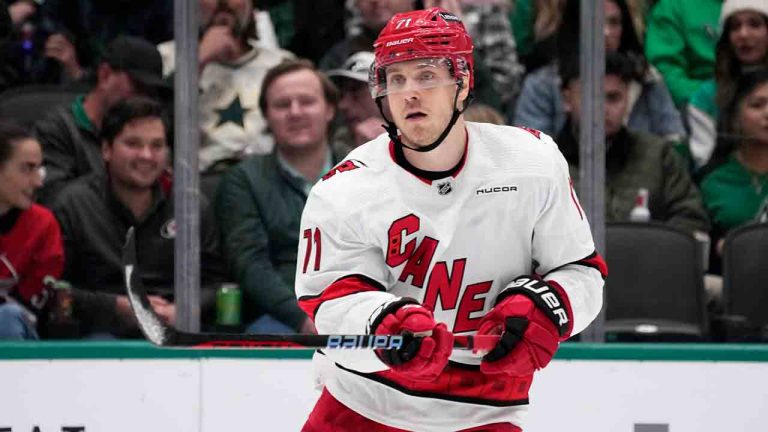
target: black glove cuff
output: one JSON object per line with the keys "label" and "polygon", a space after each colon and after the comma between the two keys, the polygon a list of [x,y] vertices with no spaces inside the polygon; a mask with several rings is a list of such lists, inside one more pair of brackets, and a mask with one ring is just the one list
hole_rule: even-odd
{"label": "black glove cuff", "polygon": [[564,337],[569,328],[570,318],[567,313],[564,301],[556,289],[544,281],[528,276],[522,276],[517,278],[504,289],[497,297],[495,304],[498,304],[506,298],[515,294],[523,294],[533,301],[536,306],[550,319],[558,330],[560,337]]}

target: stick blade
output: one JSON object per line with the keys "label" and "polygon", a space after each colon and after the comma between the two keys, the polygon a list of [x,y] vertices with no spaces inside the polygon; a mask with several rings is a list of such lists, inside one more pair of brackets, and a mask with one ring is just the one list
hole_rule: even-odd
{"label": "stick blade", "polygon": [[129,300],[140,328],[145,337],[154,344],[160,346],[172,345],[176,335],[176,333],[174,329],[166,325],[154,311],[151,306],[144,287],[138,270],[137,263],[134,227],[130,227],[126,235],[126,240],[123,250],[123,262],[125,282],[126,289]]}

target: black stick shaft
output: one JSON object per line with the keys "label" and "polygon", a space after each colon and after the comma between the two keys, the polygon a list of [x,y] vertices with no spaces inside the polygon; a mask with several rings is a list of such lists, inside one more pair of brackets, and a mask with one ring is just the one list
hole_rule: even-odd
{"label": "black stick shaft", "polygon": [[[262,335],[250,334],[183,333],[177,331],[174,338],[167,346],[203,348],[258,348],[305,349],[312,348],[335,349],[395,349],[403,345],[407,340],[408,336],[402,335],[324,335],[302,334],[266,334]],[[474,336],[454,336],[454,348],[461,349],[488,351],[492,349],[499,340],[498,336]]]}

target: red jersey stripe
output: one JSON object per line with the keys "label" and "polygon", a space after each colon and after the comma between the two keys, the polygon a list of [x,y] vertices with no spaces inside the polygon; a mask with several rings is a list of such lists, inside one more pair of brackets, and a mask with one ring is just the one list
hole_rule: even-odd
{"label": "red jersey stripe", "polygon": [[337,280],[327,287],[320,295],[314,296],[304,296],[298,299],[299,307],[314,321],[318,309],[323,302],[334,299],[361,292],[374,291],[382,291],[383,289],[376,281],[361,275],[354,275],[345,277]]}
{"label": "red jersey stripe", "polygon": [[589,256],[575,263],[595,268],[601,273],[602,278],[605,279],[608,275],[608,270],[607,265],[601,255],[595,251]]}

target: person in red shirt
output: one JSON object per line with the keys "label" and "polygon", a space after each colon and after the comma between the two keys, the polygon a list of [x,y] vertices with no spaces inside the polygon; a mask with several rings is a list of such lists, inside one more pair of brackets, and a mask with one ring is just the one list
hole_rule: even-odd
{"label": "person in red shirt", "polygon": [[60,229],[52,213],[47,209],[34,203],[35,192],[42,186],[42,152],[40,144],[30,133],[14,123],[0,121],[0,339],[37,339],[36,315],[42,311],[48,297],[43,281],[46,276],[58,277],[62,274],[64,259]]}

